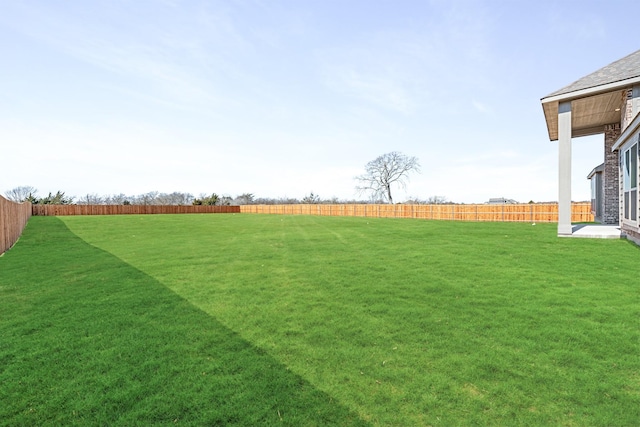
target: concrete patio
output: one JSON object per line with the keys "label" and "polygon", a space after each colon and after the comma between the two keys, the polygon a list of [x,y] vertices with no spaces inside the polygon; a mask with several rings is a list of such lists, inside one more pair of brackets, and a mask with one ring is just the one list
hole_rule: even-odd
{"label": "concrete patio", "polygon": [[584,224],[578,224],[576,225],[572,225],[572,234],[561,236],[564,237],[590,238],[619,239],[624,237],[619,226],[617,225]]}

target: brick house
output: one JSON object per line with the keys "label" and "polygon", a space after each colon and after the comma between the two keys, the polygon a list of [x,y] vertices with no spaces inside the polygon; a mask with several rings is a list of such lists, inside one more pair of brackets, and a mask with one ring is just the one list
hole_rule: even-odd
{"label": "brick house", "polygon": [[550,141],[559,141],[559,206],[558,235],[571,235],[573,228],[571,222],[571,150],[572,138],[600,134],[604,134],[603,153],[603,164],[595,168],[589,176],[592,181],[592,206],[597,218],[601,223],[619,225],[623,233],[636,242],[640,242],[639,194],[637,190],[640,162],[638,162],[640,135],[640,50],[631,54],[600,69],[548,95],[541,99]]}

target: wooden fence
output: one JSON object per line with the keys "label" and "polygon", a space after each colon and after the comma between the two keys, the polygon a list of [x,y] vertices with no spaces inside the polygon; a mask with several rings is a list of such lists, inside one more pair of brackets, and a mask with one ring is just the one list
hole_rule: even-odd
{"label": "wooden fence", "polygon": [[[292,205],[246,205],[240,206],[240,213],[307,215],[373,217],[386,218],[409,218],[439,220],[514,222],[558,222],[558,204],[509,204],[491,205],[487,204],[461,205],[450,204],[446,205],[421,205],[399,204],[394,205],[376,204],[294,204]],[[572,203],[572,222],[593,222],[594,218],[591,209],[590,203]]]}
{"label": "wooden fence", "polygon": [[[367,204],[305,204],[281,205],[207,206],[139,205],[32,205],[28,203],[14,203],[0,196],[0,255],[17,241],[31,215],[46,216],[87,215],[156,214],[219,213],[244,213],[267,214],[344,216],[391,218],[409,218],[439,220],[512,222],[558,222],[558,204],[549,204],[453,205],[419,205],[399,204],[395,205]],[[572,203],[572,222],[594,222],[590,203]]]}
{"label": "wooden fence", "polygon": [[20,236],[32,213],[32,208],[31,203],[27,202],[21,203],[14,203],[0,196],[0,255],[13,246]]}
{"label": "wooden fence", "polygon": [[184,206],[168,205],[33,205],[32,210],[34,216],[57,216],[80,215],[111,215],[134,214],[179,214],[202,213],[240,213],[240,206],[222,206],[188,205]]}

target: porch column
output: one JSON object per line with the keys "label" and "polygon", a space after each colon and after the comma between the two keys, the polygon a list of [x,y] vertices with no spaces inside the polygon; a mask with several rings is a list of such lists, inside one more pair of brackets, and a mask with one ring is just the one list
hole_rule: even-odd
{"label": "porch column", "polygon": [[571,139],[572,135],[571,116],[571,101],[559,103],[558,116],[558,132],[559,154],[559,173],[558,218],[558,235],[572,235],[571,212]]}

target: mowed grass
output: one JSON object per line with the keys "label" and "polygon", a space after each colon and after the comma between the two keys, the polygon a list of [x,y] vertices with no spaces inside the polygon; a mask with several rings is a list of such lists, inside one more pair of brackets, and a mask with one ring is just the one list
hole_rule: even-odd
{"label": "mowed grass", "polygon": [[554,224],[464,223],[414,220],[218,214],[90,217],[32,217],[19,244],[0,259],[0,425],[104,424],[109,425],[510,425],[629,426],[640,425],[640,249],[625,241],[556,238]]}

